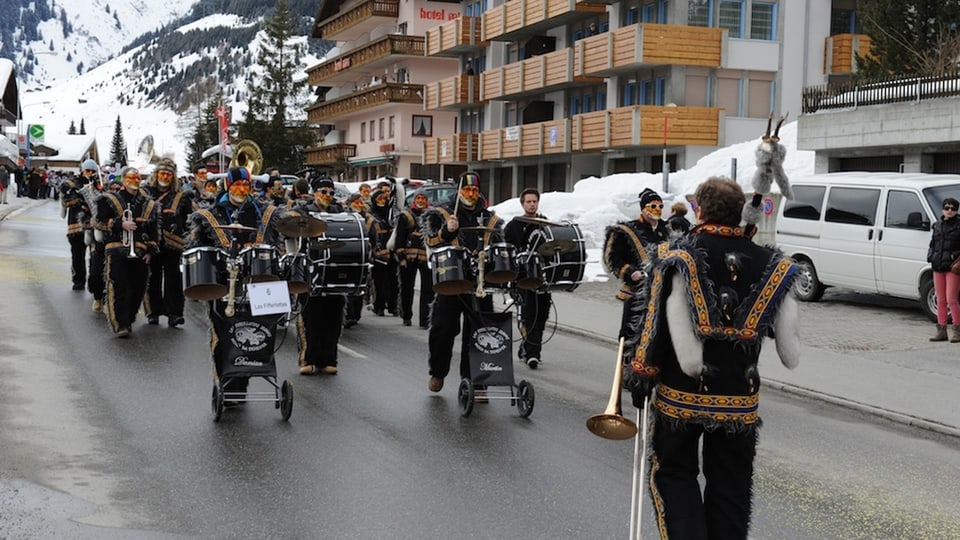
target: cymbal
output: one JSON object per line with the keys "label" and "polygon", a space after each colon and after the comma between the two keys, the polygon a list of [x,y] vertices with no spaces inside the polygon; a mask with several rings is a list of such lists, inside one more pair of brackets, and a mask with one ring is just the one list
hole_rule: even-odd
{"label": "cymbal", "polygon": [[310,247],[314,249],[333,249],[341,247],[347,244],[343,241],[334,239],[325,238],[321,239],[317,239],[310,242]]}
{"label": "cymbal", "polygon": [[258,229],[237,224],[232,224],[230,225],[217,225],[213,226],[213,228],[225,231],[232,234],[237,234],[243,232],[257,232]]}
{"label": "cymbal", "polygon": [[544,226],[562,226],[562,224],[550,221],[546,219],[537,217],[527,217],[522,215],[512,218],[519,222],[529,223]]}
{"label": "cymbal", "polygon": [[536,251],[541,257],[550,257],[556,254],[565,254],[576,250],[577,246],[574,241],[567,239],[559,239],[547,242],[538,247]]}
{"label": "cymbal", "polygon": [[300,215],[298,216],[291,216],[283,219],[277,223],[276,228],[277,231],[287,237],[315,237],[324,233],[327,229],[327,222],[307,215]]}

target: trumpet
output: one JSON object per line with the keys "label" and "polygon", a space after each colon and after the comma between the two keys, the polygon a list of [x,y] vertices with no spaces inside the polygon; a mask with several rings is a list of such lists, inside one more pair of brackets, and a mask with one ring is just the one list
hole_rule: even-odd
{"label": "trumpet", "polygon": [[[136,258],[135,246],[134,231],[129,231],[124,228],[122,231],[121,241],[123,246],[129,248],[127,256],[129,258]],[[123,213],[122,219],[124,223],[129,222],[133,222],[134,220],[133,214],[129,204]]]}

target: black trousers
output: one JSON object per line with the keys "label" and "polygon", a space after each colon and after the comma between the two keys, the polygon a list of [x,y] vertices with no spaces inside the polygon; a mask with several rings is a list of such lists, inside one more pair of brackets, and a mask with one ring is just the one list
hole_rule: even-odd
{"label": "black trousers", "polygon": [[540,358],[542,349],[543,332],[550,313],[551,297],[549,292],[540,292],[529,290],[520,290],[520,306],[521,342],[518,354],[521,359],[532,358]]}
{"label": "black trousers", "polygon": [[365,295],[347,295],[345,302],[345,322],[358,322],[361,318]]}
{"label": "black trousers", "polygon": [[103,242],[94,242],[90,252],[89,275],[87,283],[88,290],[96,300],[102,300],[106,289],[105,266],[105,246]]}
{"label": "black trousers", "polygon": [[129,258],[125,254],[115,253],[108,253],[106,258],[107,274],[107,293],[109,317],[114,333],[123,328],[131,328],[146,291],[149,270],[147,265],[141,257]]}
{"label": "black trousers", "polygon": [[375,291],[374,296],[374,311],[381,312],[385,309],[391,313],[397,313],[398,288],[397,269],[397,262],[391,257],[387,262],[375,261],[372,270]]}
{"label": "black trousers", "polygon": [[432,274],[426,261],[409,260],[399,268],[400,276],[400,291],[401,313],[403,320],[412,320],[412,309],[415,283],[418,273],[420,277],[419,316],[419,325],[426,328],[429,323],[429,309],[434,297]]}
{"label": "black trousers", "polygon": [[88,248],[85,242],[85,234],[82,232],[67,235],[70,246],[72,263],[71,267],[72,275],[72,281],[74,288],[82,289],[86,286],[87,268],[86,255]]}
{"label": "black trousers", "polygon": [[310,296],[303,294],[306,298],[297,322],[299,353],[299,366],[314,365],[319,367],[330,366],[337,366],[337,346],[342,330],[345,301],[346,296],[340,295]]}
{"label": "black trousers", "polygon": [[151,259],[147,301],[145,309],[148,316],[166,315],[168,318],[183,317],[185,300],[183,292],[183,279],[180,267],[181,251],[162,248],[160,254]]}
{"label": "black trousers", "polygon": [[[707,431],[699,424],[689,424],[678,427],[672,422],[657,418],[653,435],[653,450],[651,467],[653,500],[662,499],[662,508],[655,507],[661,522],[665,523],[667,536],[672,540],[738,540],[747,539],[751,510],[753,463],[756,452],[756,430],[743,433],[727,433],[723,428]],[[703,438],[703,472],[706,482],[702,496],[698,480],[699,467],[698,443]]]}
{"label": "black trousers", "polygon": [[482,312],[493,312],[493,297],[488,295],[480,300],[470,293],[461,295],[436,295],[431,309],[429,335],[428,333],[429,351],[428,362],[430,376],[445,378],[449,372],[456,335],[461,332],[461,316],[463,316],[463,329],[461,345],[460,377],[470,378],[469,357],[469,349],[467,345],[467,338],[473,325],[470,321],[471,317],[476,321]]}

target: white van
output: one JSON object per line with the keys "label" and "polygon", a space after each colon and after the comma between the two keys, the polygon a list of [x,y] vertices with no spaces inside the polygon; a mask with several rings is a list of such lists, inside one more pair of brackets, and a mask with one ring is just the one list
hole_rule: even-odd
{"label": "white van", "polygon": [[931,236],[931,223],[940,217],[942,199],[949,197],[960,199],[960,175],[947,174],[844,172],[791,179],[795,198],[780,205],[776,227],[776,245],[797,262],[802,271],[795,288],[799,299],[816,302],[822,295],[825,287],[836,286],[858,291],[919,300],[921,308],[932,321],[936,319],[936,302],[930,265],[925,261]]}

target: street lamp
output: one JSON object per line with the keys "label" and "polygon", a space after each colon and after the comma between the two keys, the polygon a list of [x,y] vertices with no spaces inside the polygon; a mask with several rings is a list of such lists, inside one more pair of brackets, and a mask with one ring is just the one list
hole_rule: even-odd
{"label": "street lamp", "polygon": [[669,193],[669,167],[667,159],[667,141],[669,129],[669,114],[675,113],[675,110],[670,111],[667,107],[677,108],[676,104],[671,102],[666,105],[663,111],[663,135],[662,158],[661,168],[662,170],[662,188],[664,193]]}

